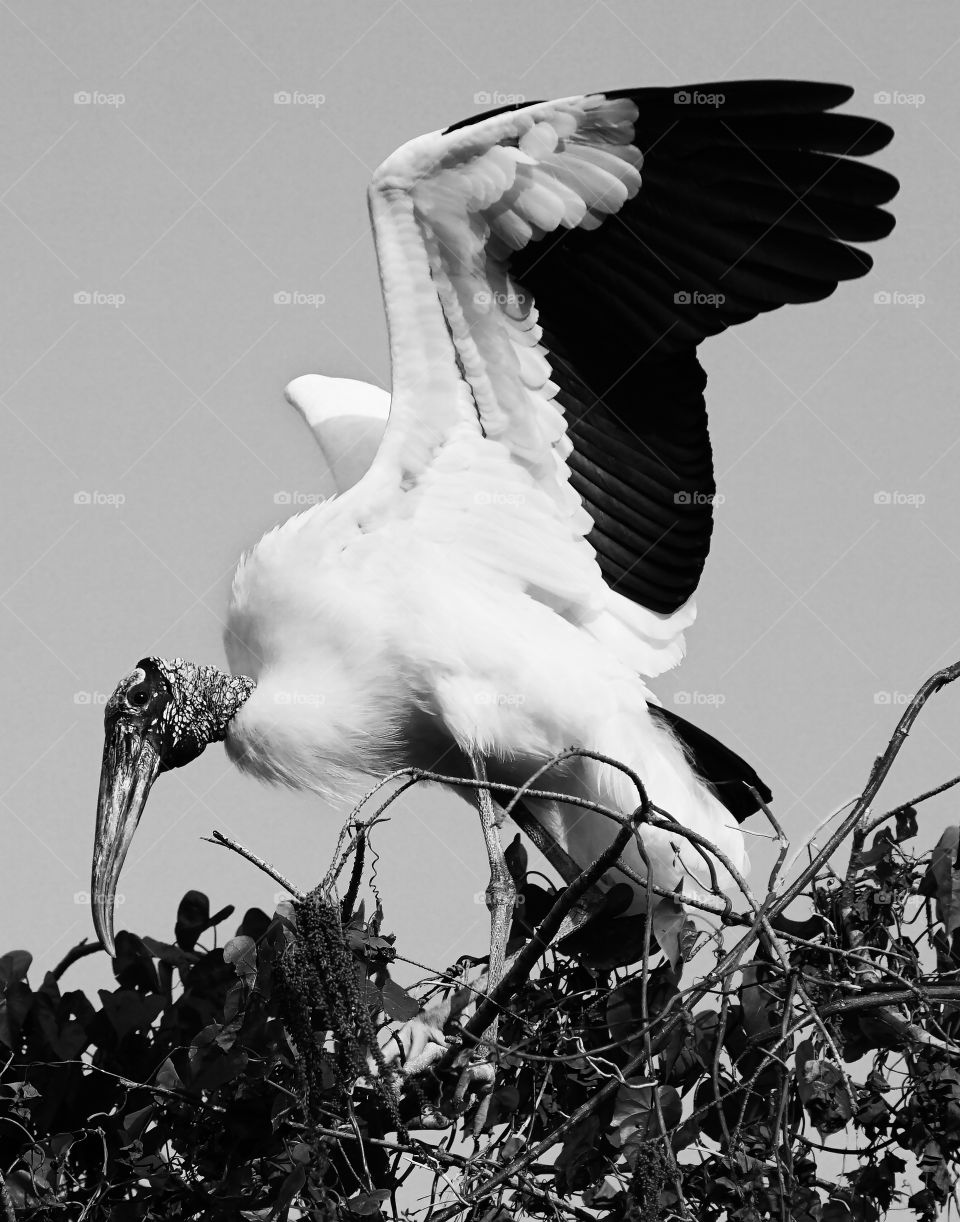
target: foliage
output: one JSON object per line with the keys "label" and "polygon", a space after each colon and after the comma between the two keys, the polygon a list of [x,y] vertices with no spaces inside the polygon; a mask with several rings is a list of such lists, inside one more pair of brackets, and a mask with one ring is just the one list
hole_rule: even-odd
{"label": "foliage", "polygon": [[[868,808],[911,723],[902,723],[845,824],[789,886],[774,879],[762,905],[748,893],[719,921],[705,916],[729,906],[650,895],[651,920],[626,914],[632,890],[624,883],[588,902],[589,916],[549,933],[576,897],[529,872],[519,836],[507,856],[519,893],[509,950],[532,959],[500,1000],[497,1069],[493,1090],[456,1103],[463,1066],[483,1052],[474,1002],[485,989],[482,960],[465,959],[406,993],[390,976],[397,952],[378,900],[369,919],[356,899],[370,824],[353,823],[354,874],[345,900],[335,901],[334,870],[317,891],[267,914],[252,908],[222,948],[214,943],[232,908],[211,915],[207,896],[189,891],[181,903],[170,943],[121,932],[113,967],[117,987],[93,1001],[62,984],[72,962],[97,945],[81,947],[38,982],[29,954],[19,950],[0,957],[0,1165],[6,1219],[347,1219],[368,1216],[506,1219],[530,1215],[632,1222],[656,1218],[872,1222],[905,1205],[922,1222],[934,1219],[953,1196],[960,1146],[960,830],[949,828],[929,853],[914,852],[920,801],[874,816]],[[403,1056],[432,1062],[424,1072],[404,1073]],[[836,1149],[854,1155],[838,1179]],[[839,867],[837,851],[849,837],[849,864]],[[637,820],[661,816],[641,803]]]}

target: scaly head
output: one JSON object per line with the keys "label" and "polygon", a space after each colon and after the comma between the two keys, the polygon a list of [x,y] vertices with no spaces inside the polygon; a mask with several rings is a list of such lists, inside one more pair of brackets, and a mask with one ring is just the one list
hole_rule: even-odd
{"label": "scaly head", "polygon": [[109,954],[114,954],[113,909],[120,872],[153,783],[159,773],[188,763],[201,754],[207,744],[224,739],[228,724],[256,685],[249,678],[230,676],[214,667],[201,667],[178,658],[169,661],[149,656],[119,682],[105,709],[105,740],[100,782],[91,889],[94,926]]}

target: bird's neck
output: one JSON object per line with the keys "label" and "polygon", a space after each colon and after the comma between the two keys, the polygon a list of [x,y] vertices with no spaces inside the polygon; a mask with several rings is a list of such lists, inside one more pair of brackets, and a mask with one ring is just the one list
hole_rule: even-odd
{"label": "bird's neck", "polygon": [[201,666],[178,658],[171,660],[153,659],[163,672],[175,694],[175,738],[191,739],[201,751],[206,744],[224,741],[229,724],[256,686],[255,681],[245,676],[230,675],[213,666]]}

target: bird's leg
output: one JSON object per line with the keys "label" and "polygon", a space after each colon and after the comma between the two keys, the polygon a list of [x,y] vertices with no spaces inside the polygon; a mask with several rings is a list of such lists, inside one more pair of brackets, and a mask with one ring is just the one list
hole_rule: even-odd
{"label": "bird's leg", "polygon": [[[489,861],[490,879],[486,892],[486,903],[491,915],[490,953],[488,973],[488,992],[495,990],[502,977],[512,915],[516,900],[516,889],[506,861],[499,834],[499,821],[490,791],[485,785],[487,778],[485,762],[479,754],[470,754],[474,778],[478,781],[477,802]],[[494,1083],[493,1050],[497,1040],[498,1020],[496,1016],[485,1033],[487,1044],[482,1046],[482,1060],[476,1061],[463,1070],[454,1098],[459,1106],[471,1088],[482,1096],[474,1128],[475,1133],[482,1129]]]}

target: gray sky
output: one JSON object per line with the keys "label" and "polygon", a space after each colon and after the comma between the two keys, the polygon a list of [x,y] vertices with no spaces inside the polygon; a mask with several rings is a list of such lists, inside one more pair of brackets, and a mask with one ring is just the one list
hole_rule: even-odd
{"label": "gray sky", "polygon": [[[281,398],[286,381],[309,371],[387,381],[384,326],[363,191],[372,168],[401,142],[519,94],[531,99],[599,88],[757,76],[811,77],[856,85],[855,110],[893,123],[898,139],[877,160],[902,178],[894,235],[874,248],[876,271],[820,304],[778,313],[711,341],[704,350],[720,494],[717,531],[683,668],[656,684],[663,698],[751,759],[774,788],[778,816],[797,839],[858,790],[909,694],[936,668],[960,656],[960,560],[957,405],[960,154],[960,13],[951,5],[755,3],[696,5],[551,0],[337,4],[185,0],[158,5],[11,3],[0,5],[2,298],[0,492],[5,550],[0,605],[6,697],[0,717],[5,880],[0,897],[1,949],[27,946],[47,968],[92,927],[85,904],[102,742],[102,704],[119,677],[147,652],[223,664],[221,633],[230,577],[240,552],[291,511],[278,502],[332,490],[311,436]],[[199,841],[215,827],[242,840],[306,888],[325,870],[341,821],[312,797],[266,789],[237,774],[219,747],[157,784],[123,876],[117,926],[170,938],[176,901],[189,886],[207,890],[214,905],[272,906],[275,887],[238,859]],[[404,799],[379,835],[379,881],[402,951],[437,966],[486,947],[485,856],[475,819],[457,798]],[[960,693],[946,692],[924,714],[885,793],[890,804],[960,772],[956,727]],[[921,835],[931,845],[956,808],[952,794],[924,808]],[[110,985],[105,958],[74,968],[74,985]],[[275,304],[277,292],[322,296],[323,304]],[[768,845],[756,841],[754,879],[762,886]],[[274,94],[299,92],[317,103],[275,104]]]}

